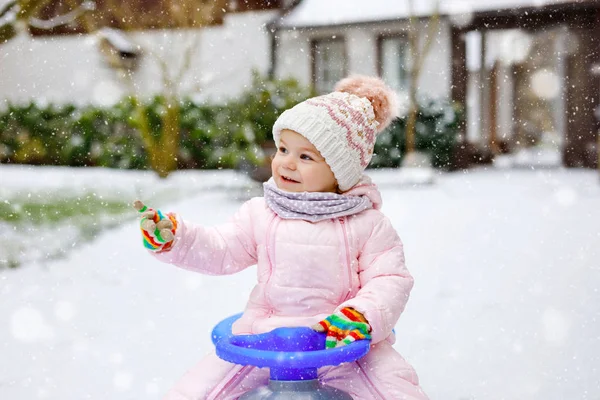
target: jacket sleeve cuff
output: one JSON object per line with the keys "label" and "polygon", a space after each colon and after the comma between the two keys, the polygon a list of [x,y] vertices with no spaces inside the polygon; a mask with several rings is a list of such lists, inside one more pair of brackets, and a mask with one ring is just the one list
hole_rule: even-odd
{"label": "jacket sleeve cuff", "polygon": [[358,298],[353,298],[341,304],[336,308],[335,313],[346,307],[350,307],[353,308],[364,316],[371,328],[372,344],[385,340],[391,333],[391,328],[387,327],[384,317],[384,313],[367,300],[362,300]]}
{"label": "jacket sleeve cuff", "polygon": [[162,251],[155,251],[147,250],[150,254],[160,261],[168,263],[175,263],[178,261],[176,256],[177,252],[173,251],[184,236],[185,234],[185,226],[178,214],[174,214],[175,218],[177,222],[177,226],[172,243],[168,250]]}

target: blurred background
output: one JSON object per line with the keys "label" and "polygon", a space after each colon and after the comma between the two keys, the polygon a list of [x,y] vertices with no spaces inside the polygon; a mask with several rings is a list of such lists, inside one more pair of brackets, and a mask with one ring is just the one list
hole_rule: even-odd
{"label": "blurred background", "polygon": [[0,355],[0,398],[101,399],[159,398],[182,373],[211,348],[209,333],[215,322],[242,309],[253,282],[252,270],[229,278],[206,277],[157,264],[142,249],[131,204],[136,198],[204,224],[221,224],[249,197],[262,195],[261,183],[270,178],[270,157],[275,150],[270,129],[280,113],[307,98],[332,91],[336,81],[352,73],[381,76],[399,95],[399,117],[379,136],[368,172],[383,191],[385,211],[404,240],[409,267],[417,282],[408,307],[398,326],[398,350],[417,368],[424,390],[434,399],[600,399],[600,308],[600,3],[595,0],[325,0],[0,0]]}

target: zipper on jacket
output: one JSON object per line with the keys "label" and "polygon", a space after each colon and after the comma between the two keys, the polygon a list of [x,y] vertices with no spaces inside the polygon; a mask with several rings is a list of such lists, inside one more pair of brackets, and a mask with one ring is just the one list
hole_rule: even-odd
{"label": "zipper on jacket", "polygon": [[242,366],[240,370],[233,375],[225,385],[218,393],[213,396],[209,396],[208,399],[212,399],[216,400],[221,399],[223,395],[227,394],[228,389],[235,384],[240,383],[251,371],[254,366],[246,365],[247,366]]}
{"label": "zipper on jacket", "polygon": [[373,382],[368,375],[365,368],[361,365],[359,360],[357,360],[356,363],[360,371],[361,376],[363,377],[366,385],[369,391],[373,394],[376,399],[381,400],[386,400],[386,399]]}
{"label": "zipper on jacket", "polygon": [[266,233],[265,243],[268,262],[269,263],[270,271],[269,275],[265,284],[265,294],[264,292],[265,301],[269,308],[269,318],[272,316],[274,307],[271,300],[269,298],[269,285],[274,274],[275,270],[275,235],[271,233],[275,230],[277,225],[276,220],[278,219],[276,215],[273,216],[269,223]]}
{"label": "zipper on jacket", "polygon": [[352,290],[352,268],[351,264],[349,246],[347,230],[345,222],[346,222],[345,217],[339,217],[338,220],[340,224],[343,234],[343,243],[346,259],[346,275],[348,284],[346,293],[342,293],[342,297],[340,303],[345,301],[349,296]]}

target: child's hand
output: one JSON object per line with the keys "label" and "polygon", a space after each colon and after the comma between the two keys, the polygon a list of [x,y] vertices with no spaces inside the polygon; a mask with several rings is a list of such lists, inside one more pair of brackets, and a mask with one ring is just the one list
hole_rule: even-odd
{"label": "child's hand", "polygon": [[133,205],[136,210],[141,213],[140,229],[142,233],[144,246],[151,251],[162,252],[170,250],[173,243],[174,236],[177,228],[177,222],[175,216],[171,213],[165,215],[159,210],[154,210],[145,206],[141,201],[136,200]]}
{"label": "child's hand", "polygon": [[347,307],[312,326],[312,329],[318,332],[326,332],[326,349],[343,346],[351,343],[357,340],[368,339],[372,339],[370,334],[371,328],[367,321],[361,313],[351,308]]}

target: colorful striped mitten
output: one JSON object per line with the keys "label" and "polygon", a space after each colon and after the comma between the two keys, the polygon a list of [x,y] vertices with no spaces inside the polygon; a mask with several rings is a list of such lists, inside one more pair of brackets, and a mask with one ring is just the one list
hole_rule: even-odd
{"label": "colorful striped mitten", "polygon": [[371,327],[361,313],[351,308],[347,307],[342,309],[338,312],[331,315],[313,326],[312,329],[321,332],[326,332],[326,349],[343,346],[351,343],[357,340],[367,339],[371,339],[370,331]]}
{"label": "colorful striped mitten", "polygon": [[174,237],[177,227],[177,221],[174,215],[171,213],[165,215],[159,210],[154,210],[145,206],[141,201],[137,200],[134,203],[134,208],[140,212],[142,216],[140,223],[140,227],[142,234],[144,247],[152,251],[163,252],[170,250],[173,244]]}

